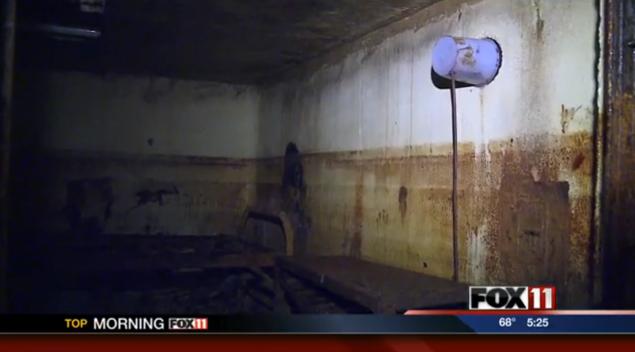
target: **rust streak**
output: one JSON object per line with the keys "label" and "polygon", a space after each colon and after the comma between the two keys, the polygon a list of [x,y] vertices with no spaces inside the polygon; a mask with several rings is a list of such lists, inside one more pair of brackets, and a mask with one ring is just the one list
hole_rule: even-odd
{"label": "rust streak", "polygon": [[350,255],[354,257],[361,257],[362,232],[363,226],[363,218],[364,210],[363,199],[364,193],[363,176],[363,172],[359,171],[355,186],[354,220],[354,224],[353,235],[351,247],[350,251],[351,251]]}
{"label": "rust streak", "polygon": [[401,216],[401,220],[403,224],[404,220],[407,210],[408,205],[407,204],[408,190],[406,187],[402,186],[399,189],[398,199],[399,205],[399,209]]}
{"label": "rust streak", "polygon": [[572,169],[574,170],[578,170],[584,161],[585,159],[584,154],[580,153],[578,153],[578,154],[575,158],[572,164]]}

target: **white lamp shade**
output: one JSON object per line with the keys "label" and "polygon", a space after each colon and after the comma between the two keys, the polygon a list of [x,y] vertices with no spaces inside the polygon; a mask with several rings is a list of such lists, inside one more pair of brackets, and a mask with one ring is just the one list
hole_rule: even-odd
{"label": "white lamp shade", "polygon": [[493,40],[488,38],[480,39],[452,37],[450,36],[443,36],[437,42],[433,50],[432,59],[432,67],[437,74],[448,79],[452,79],[478,86],[483,86],[488,84],[494,79],[498,72],[502,62],[502,55],[499,45]]}

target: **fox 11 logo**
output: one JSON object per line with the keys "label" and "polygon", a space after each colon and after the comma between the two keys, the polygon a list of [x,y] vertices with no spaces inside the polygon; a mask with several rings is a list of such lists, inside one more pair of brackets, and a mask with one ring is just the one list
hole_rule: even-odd
{"label": "fox 11 logo", "polygon": [[207,318],[169,318],[168,322],[168,326],[169,330],[207,330],[208,326],[208,322]]}
{"label": "fox 11 logo", "polygon": [[556,308],[556,288],[553,286],[470,286],[469,291],[469,310],[548,310]]}

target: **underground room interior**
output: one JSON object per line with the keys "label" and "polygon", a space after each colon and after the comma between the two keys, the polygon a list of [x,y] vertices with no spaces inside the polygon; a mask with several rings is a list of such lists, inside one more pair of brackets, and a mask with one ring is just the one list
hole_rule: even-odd
{"label": "underground room interior", "polygon": [[535,286],[555,286],[558,308],[635,308],[635,103],[633,99],[635,8],[631,1],[597,0],[187,0],[6,0],[2,4],[1,172],[0,313],[135,314],[402,313],[410,309],[466,309],[469,285]]}

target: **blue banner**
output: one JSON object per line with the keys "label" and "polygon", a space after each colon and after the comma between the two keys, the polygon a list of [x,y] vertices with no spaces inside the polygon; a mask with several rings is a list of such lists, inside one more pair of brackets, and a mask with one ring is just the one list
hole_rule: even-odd
{"label": "blue banner", "polygon": [[484,315],[458,315],[459,319],[470,327],[477,333],[535,333],[539,334],[554,333],[635,333],[635,315],[605,315],[549,314],[528,315],[524,314],[514,315],[507,314],[495,315],[490,314]]}

